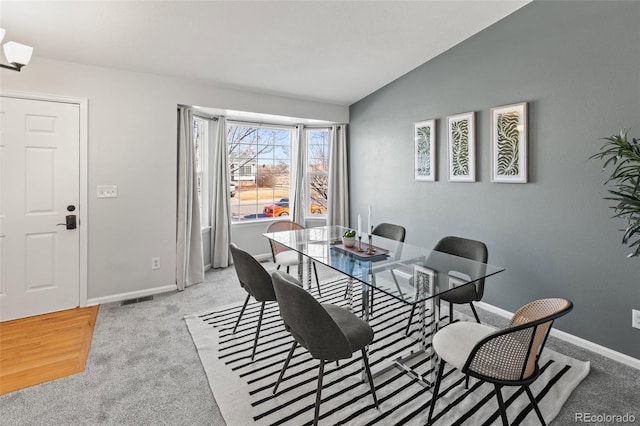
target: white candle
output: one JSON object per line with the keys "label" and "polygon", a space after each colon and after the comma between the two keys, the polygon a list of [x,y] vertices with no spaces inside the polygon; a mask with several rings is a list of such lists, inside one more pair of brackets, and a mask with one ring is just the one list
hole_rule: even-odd
{"label": "white candle", "polygon": [[358,216],[357,221],[358,219],[357,225],[357,229],[358,237],[362,236],[361,235],[361,216],[359,213]]}
{"label": "white candle", "polygon": [[371,221],[372,209],[371,205],[369,205],[368,210],[368,233],[370,234],[372,229],[371,226]]}

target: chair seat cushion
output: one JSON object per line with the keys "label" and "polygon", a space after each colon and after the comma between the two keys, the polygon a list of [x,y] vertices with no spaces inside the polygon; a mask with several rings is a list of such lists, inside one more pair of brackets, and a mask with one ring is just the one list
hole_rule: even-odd
{"label": "chair seat cushion", "polygon": [[298,265],[299,261],[299,253],[292,250],[288,250],[278,253],[275,257],[275,263],[284,266],[289,266]]}
{"label": "chair seat cushion", "polygon": [[322,305],[339,327],[348,340],[351,345],[352,352],[354,352],[362,349],[371,343],[374,336],[374,332],[370,325],[345,308],[329,304],[324,304]]}
{"label": "chair seat cushion", "polygon": [[432,343],[435,351],[446,362],[460,370],[464,367],[469,355],[477,342],[496,331],[496,328],[486,325],[473,322],[462,321],[448,325],[440,330],[434,335]]}
{"label": "chair seat cushion", "polygon": [[450,302],[457,304],[462,304],[469,303],[474,301],[479,300],[477,293],[475,284],[467,284],[441,294],[440,299],[445,301]]}

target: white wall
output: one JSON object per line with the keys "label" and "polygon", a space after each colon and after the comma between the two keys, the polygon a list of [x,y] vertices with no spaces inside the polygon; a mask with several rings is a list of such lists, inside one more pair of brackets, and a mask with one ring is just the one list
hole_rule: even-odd
{"label": "white wall", "polygon": [[[5,90],[85,98],[89,99],[88,148],[88,298],[91,303],[125,299],[132,294],[153,293],[155,289],[175,285],[176,170],[177,158],[177,104],[184,104],[340,122],[348,122],[347,107],[227,89],[191,80],[88,66],[34,57],[30,64],[19,73],[6,70],[0,71],[0,89]],[[234,237],[242,241],[258,241],[265,225],[234,230]],[[118,184],[118,197],[114,199],[96,199],[96,186],[101,184]],[[151,270],[151,257],[161,256],[161,270]]]}

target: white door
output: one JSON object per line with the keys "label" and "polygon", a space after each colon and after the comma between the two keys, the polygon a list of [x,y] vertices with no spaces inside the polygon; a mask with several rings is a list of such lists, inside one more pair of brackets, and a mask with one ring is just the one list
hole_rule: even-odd
{"label": "white door", "polygon": [[79,229],[66,229],[67,216],[72,220],[79,217],[79,105],[75,104],[11,98],[2,96],[0,100],[0,322],[79,306]]}

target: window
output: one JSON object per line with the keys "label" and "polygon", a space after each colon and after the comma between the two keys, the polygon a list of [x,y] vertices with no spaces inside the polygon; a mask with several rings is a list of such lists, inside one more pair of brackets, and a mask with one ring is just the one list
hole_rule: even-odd
{"label": "window", "polygon": [[306,131],[308,152],[307,150],[307,174],[306,178],[307,184],[307,205],[309,206],[308,213],[314,216],[319,215],[326,216],[328,189],[328,163],[329,159],[328,155],[329,145],[329,129],[307,129]]}
{"label": "window", "polygon": [[230,169],[231,185],[236,187],[236,193],[231,199],[231,215],[234,222],[289,215],[289,204],[290,170],[291,165],[290,152],[293,128],[241,123],[236,123],[229,120],[227,128],[227,138]]}
{"label": "window", "polygon": [[205,228],[210,226],[209,207],[209,201],[208,162],[208,143],[209,121],[198,117],[194,117],[193,122],[193,139],[195,154],[195,163],[197,184],[201,218],[201,227]]}

